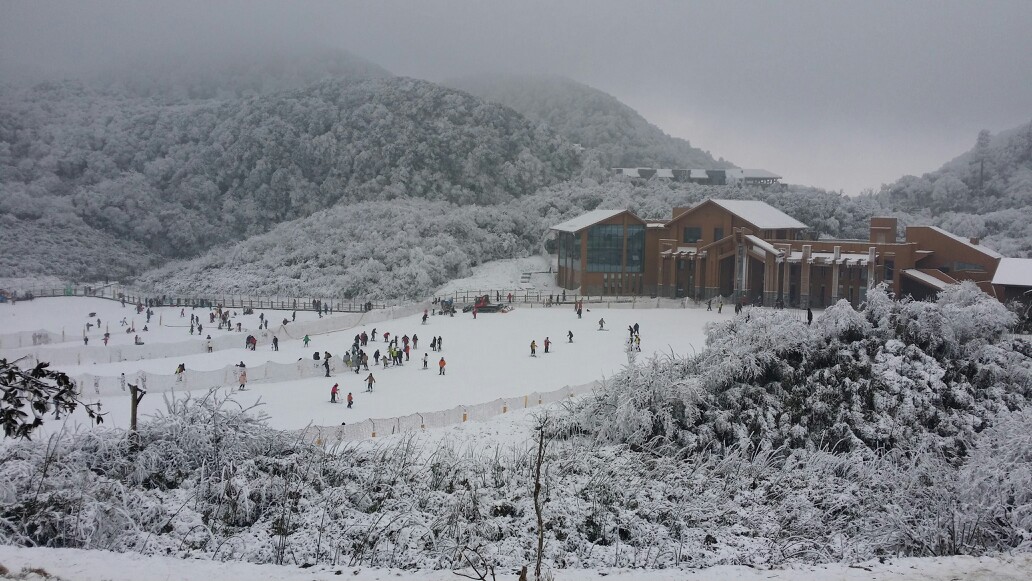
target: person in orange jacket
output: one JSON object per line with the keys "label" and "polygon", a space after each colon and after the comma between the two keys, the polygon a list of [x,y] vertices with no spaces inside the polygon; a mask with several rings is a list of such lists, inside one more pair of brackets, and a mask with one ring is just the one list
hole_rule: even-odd
{"label": "person in orange jacket", "polygon": [[445,375],[445,371],[446,363],[445,359],[442,356],[439,361],[439,375]]}

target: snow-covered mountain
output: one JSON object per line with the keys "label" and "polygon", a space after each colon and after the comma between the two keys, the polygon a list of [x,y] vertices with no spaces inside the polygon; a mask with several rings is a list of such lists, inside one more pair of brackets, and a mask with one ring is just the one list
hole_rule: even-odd
{"label": "snow-covered mountain", "polygon": [[545,124],[573,142],[598,153],[600,161],[607,167],[647,167],[712,168],[735,167],[729,161],[715,159],[707,152],[692,146],[689,141],[671,136],[649,122],[633,109],[607,93],[564,77],[536,75],[503,75],[481,74],[444,81],[447,85],[466,91],[492,102],[501,103],[518,111],[532,121]]}
{"label": "snow-covered mountain", "polygon": [[919,176],[905,176],[893,183],[885,186],[873,198],[880,204],[896,213],[904,223],[931,223],[962,236],[979,237],[983,243],[1009,256],[1032,256],[1032,121],[993,136],[987,130],[980,133],[972,149],[951,160],[935,171]]}
{"label": "snow-covered mountain", "polygon": [[[337,205],[369,201],[397,205],[399,198],[439,200],[458,205],[489,205],[511,200],[572,176],[581,163],[576,147],[552,132],[532,125],[515,111],[424,81],[394,77],[324,80],[297,90],[240,98],[188,99],[169,103],[162,97],[125,96],[124,92],[101,92],[85,82],[50,83],[5,93],[0,104],[0,175],[5,196],[0,197],[1,244],[24,251],[7,259],[15,275],[56,274],[78,278],[126,275],[156,261],[154,257],[183,258],[266,231],[279,223],[309,216]],[[56,251],[48,245],[30,246],[41,224],[71,227],[73,244]],[[59,253],[77,253],[76,240],[88,247],[101,247],[113,237],[119,240],[85,266],[70,267]]]}

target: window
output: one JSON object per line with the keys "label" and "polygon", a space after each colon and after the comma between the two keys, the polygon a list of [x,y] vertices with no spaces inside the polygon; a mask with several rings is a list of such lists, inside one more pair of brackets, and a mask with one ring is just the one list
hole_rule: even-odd
{"label": "window", "polygon": [[954,262],[954,269],[957,271],[983,271],[984,267],[978,264],[969,263],[963,262]]}
{"label": "window", "polygon": [[885,272],[885,281],[894,281],[894,260],[885,260],[884,264]]}
{"label": "window", "polygon": [[693,227],[689,226],[683,228],[683,243],[693,243],[702,240],[702,227]]}
{"label": "window", "polygon": [[720,240],[724,238],[724,229],[721,227],[715,227],[714,230],[714,242]]}
{"label": "window", "polygon": [[625,272],[631,272],[635,273],[642,272],[644,267],[645,227],[642,225],[628,225],[626,228],[626,243]]}
{"label": "window", "polygon": [[559,234],[559,257],[560,265],[564,266],[573,270],[580,270],[580,257],[581,239],[580,234],[575,234],[564,232]]}
{"label": "window", "polygon": [[587,249],[587,272],[618,272],[622,270],[622,256],[624,249],[624,225],[595,225],[588,230]]}

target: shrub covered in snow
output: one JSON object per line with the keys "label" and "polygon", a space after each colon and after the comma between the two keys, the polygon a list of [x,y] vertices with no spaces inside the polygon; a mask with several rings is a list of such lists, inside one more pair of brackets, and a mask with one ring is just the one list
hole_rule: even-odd
{"label": "shrub covered in snow", "polygon": [[[872,291],[866,310],[855,311],[841,302],[809,326],[784,312],[753,309],[710,328],[706,351],[688,358],[669,357],[640,364],[633,361],[594,396],[568,409],[554,409],[544,426],[549,442],[542,462],[544,559],[551,567],[668,567],[794,561],[850,561],[882,555],[942,555],[1030,547],[1032,441],[1025,435],[1031,350],[1026,342],[1003,339],[1010,318],[1005,308],[963,286],[928,304],[887,302],[883,290]],[[533,496],[537,450],[533,433],[516,442],[490,436],[462,441],[425,434],[356,443],[330,452],[304,444],[299,436],[271,430],[252,411],[212,398],[169,402],[169,412],[142,425],[137,437],[114,429],[59,435],[46,442],[10,442],[0,452],[0,541],[26,545],[68,546],[258,562],[327,563],[424,568],[460,568],[464,551],[475,549],[500,570],[534,562],[538,530]],[[969,312],[980,319],[959,329]]]}
{"label": "shrub covered in snow", "polygon": [[789,312],[747,308],[741,315],[709,327],[705,352],[687,360],[653,361],[647,371],[632,369],[608,382],[599,397],[588,402],[581,414],[583,427],[604,440],[640,444],[657,438],[697,448],[748,442],[761,448],[786,446],[837,450],[880,449],[914,445],[927,438],[951,458],[961,457],[967,443],[996,412],[1020,408],[1032,394],[1032,365],[1022,340],[1003,341],[1004,334],[1014,320],[1011,312],[969,282],[943,292],[936,302],[892,301],[883,287],[870,291],[867,306],[857,312],[844,300],[828,309],[810,326]]}

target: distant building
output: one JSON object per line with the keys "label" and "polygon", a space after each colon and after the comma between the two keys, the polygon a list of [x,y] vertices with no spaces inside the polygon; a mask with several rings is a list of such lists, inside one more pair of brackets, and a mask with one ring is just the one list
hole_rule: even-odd
{"label": "distant building", "polygon": [[869,240],[804,240],[806,225],[761,201],[710,199],[690,208],[675,208],[669,221],[647,222],[627,210],[596,210],[551,227],[558,240],[558,285],[566,289],[581,289],[581,294],[686,297],[704,300],[718,296],[754,304],[824,307],[844,298],[857,305],[865,300],[868,289],[886,280],[897,295],[925,298],[954,283],[969,280],[1002,301],[1024,297],[1032,288],[1032,259],[1007,258],[971,239],[966,239],[931,226],[908,226],[903,240],[897,240],[896,218],[871,218]]}
{"label": "distant building", "polygon": [[611,168],[614,174],[626,177],[646,179],[656,178],[707,185],[726,185],[733,184],[756,185],[772,185],[778,183],[783,177],[763,169],[668,169],[646,168]]}

